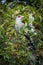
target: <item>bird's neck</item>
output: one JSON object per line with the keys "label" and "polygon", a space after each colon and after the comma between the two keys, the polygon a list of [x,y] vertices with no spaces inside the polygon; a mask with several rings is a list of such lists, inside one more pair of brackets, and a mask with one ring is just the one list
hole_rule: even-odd
{"label": "bird's neck", "polygon": [[20,19],[16,19],[16,23],[17,21],[18,23],[22,21]]}

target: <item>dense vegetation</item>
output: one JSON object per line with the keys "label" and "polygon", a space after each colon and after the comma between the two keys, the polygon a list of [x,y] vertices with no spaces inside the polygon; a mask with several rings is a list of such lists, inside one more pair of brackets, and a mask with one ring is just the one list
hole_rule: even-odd
{"label": "dense vegetation", "polygon": [[[28,0],[27,1],[29,1],[30,4],[27,3],[26,5],[22,3],[13,2],[9,2],[9,0],[7,0],[3,5],[0,1],[0,65],[43,65],[43,11],[42,13],[43,9],[43,5],[42,7],[43,3],[43,0]],[[26,24],[27,22],[27,26],[26,28],[24,24],[23,28],[18,32],[20,33],[16,32],[16,31],[14,27],[15,23],[15,19],[17,15],[18,16],[19,15],[23,15],[24,17],[22,21]],[[34,27],[35,32],[32,31],[30,25],[29,27],[30,21],[33,21],[29,19],[29,16],[31,16],[31,12],[34,17],[34,21],[32,23]],[[30,38],[28,40],[24,35],[24,34],[29,36]],[[33,48],[33,45],[30,44],[30,39],[32,40],[31,41],[34,45],[34,46]],[[24,0],[25,2],[27,0]],[[35,47],[35,50],[34,48]]]}

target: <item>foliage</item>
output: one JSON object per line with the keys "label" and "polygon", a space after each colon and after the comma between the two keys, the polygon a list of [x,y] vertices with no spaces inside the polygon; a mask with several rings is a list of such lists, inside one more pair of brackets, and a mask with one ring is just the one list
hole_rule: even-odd
{"label": "foliage", "polygon": [[[9,3],[11,4],[5,5],[3,4],[2,6],[0,3],[0,16],[1,14],[0,19],[0,65],[38,65],[40,64],[41,65],[43,65],[43,51],[42,53],[43,49],[43,26],[42,17],[42,13],[41,15],[39,8],[37,11],[36,8],[31,6],[25,5],[26,6],[19,4],[15,4],[15,6],[12,10],[10,7],[10,5],[13,3]],[[15,23],[15,19],[17,15],[23,15],[24,16],[23,21],[25,23],[23,28],[18,32],[20,33],[17,33],[14,27]],[[31,27],[29,26],[30,22],[29,17],[31,14],[32,13],[35,19],[34,20],[32,23],[34,28],[35,32],[31,31]],[[36,48],[36,50],[32,49],[32,46],[29,46],[30,42],[30,41],[25,38],[24,34],[30,35],[31,40],[34,44]],[[27,26],[25,29],[25,25],[27,22]],[[37,59],[37,57],[38,55],[39,59]],[[39,60],[39,64],[38,64],[38,62]]]}

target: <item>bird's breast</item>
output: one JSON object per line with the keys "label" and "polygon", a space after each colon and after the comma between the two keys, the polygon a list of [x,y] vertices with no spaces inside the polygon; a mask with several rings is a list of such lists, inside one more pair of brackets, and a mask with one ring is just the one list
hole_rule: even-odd
{"label": "bird's breast", "polygon": [[20,30],[24,24],[22,22],[18,21],[16,21],[15,26],[16,30]]}

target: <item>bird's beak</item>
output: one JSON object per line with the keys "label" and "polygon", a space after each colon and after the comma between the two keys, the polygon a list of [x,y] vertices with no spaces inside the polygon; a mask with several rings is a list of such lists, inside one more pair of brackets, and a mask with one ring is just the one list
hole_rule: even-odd
{"label": "bird's beak", "polygon": [[24,16],[21,17],[24,18]]}

